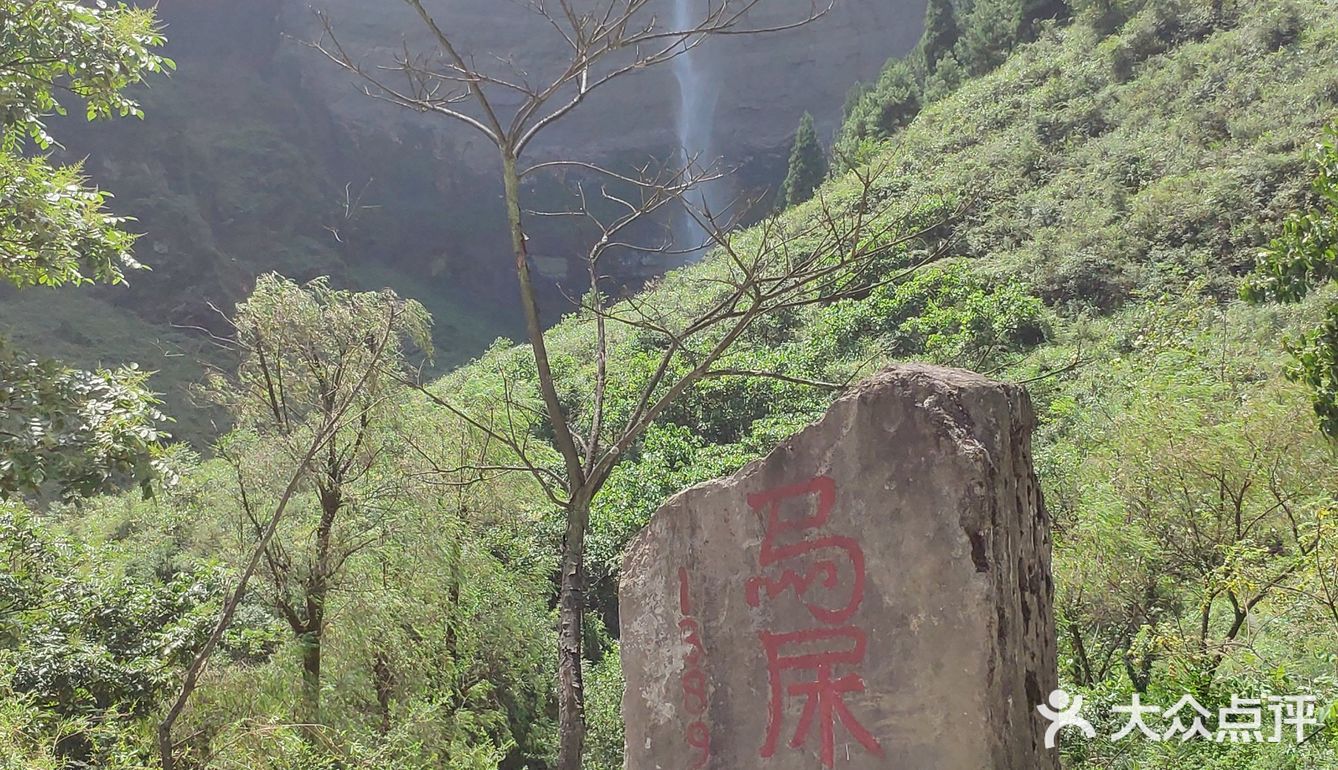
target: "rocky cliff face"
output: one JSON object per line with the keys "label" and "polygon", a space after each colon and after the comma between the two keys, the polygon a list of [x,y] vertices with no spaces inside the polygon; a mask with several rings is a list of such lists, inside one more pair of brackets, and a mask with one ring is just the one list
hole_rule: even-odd
{"label": "rocky cliff face", "polygon": [[[828,133],[838,124],[842,102],[854,82],[874,78],[889,57],[909,51],[919,39],[925,0],[839,0],[829,14],[807,27],[757,36],[734,36],[713,40],[692,54],[715,103],[710,134],[719,153],[735,163],[785,149],[802,112],[811,111]],[[569,120],[555,127],[537,152],[603,158],[662,150],[678,143],[675,131],[681,99],[672,67],[662,66],[623,80],[596,95]],[[437,0],[428,4],[441,25],[465,44],[464,53],[483,63],[497,56],[511,61],[535,83],[564,61],[564,41],[543,19],[522,4],[487,0]],[[372,65],[388,63],[403,51],[434,52],[431,36],[413,11],[403,3],[360,0],[318,0],[310,5],[327,14],[350,53]],[[453,135],[458,133],[434,116],[398,111],[355,92],[347,75],[313,55],[296,58],[304,85],[320,95],[334,117],[354,135],[375,139],[405,135],[408,125]],[[804,18],[812,9],[812,0],[764,0],[749,16],[748,26],[769,27]],[[311,40],[321,36],[320,25],[305,1],[281,0],[280,25],[297,39]],[[476,147],[468,135],[453,137],[464,161],[473,166],[488,155],[469,152]],[[677,0],[658,0],[652,14],[671,20]],[[706,3],[687,0],[689,9],[700,15]]]}
{"label": "rocky cliff face", "polygon": [[[399,51],[432,51],[426,29],[400,0],[158,0],[177,71],[144,91],[146,118],[88,125],[69,119],[54,126],[70,161],[86,157],[91,180],[116,194],[115,211],[138,219],[141,257],[154,271],[133,276],[132,287],[59,293],[48,305],[76,323],[90,314],[88,303],[126,315],[128,323],[199,325],[222,330],[214,307],[229,308],[261,271],[278,270],[297,279],[330,274],[336,282],[358,288],[390,286],[425,302],[433,313],[447,362],[471,356],[491,340],[515,330],[512,283],[492,154],[479,139],[455,125],[367,98],[348,74],[305,45],[322,32],[312,8],[327,13],[347,48],[372,66]],[[873,78],[888,56],[907,52],[918,39],[926,0],[838,0],[834,13],[809,27],[772,35],[718,39],[693,54],[711,91],[708,134],[712,152],[741,167],[739,178],[752,189],[776,185],[783,174],[788,142],[801,113],[810,110],[826,132],[836,126],[845,94],[855,81]],[[637,74],[599,94],[534,147],[534,157],[561,155],[613,164],[672,157],[678,145],[679,86],[670,66]],[[429,0],[433,11],[477,59],[505,56],[536,79],[561,60],[563,41],[522,3],[508,0]],[[558,285],[564,280],[564,258],[573,245],[553,231],[538,235],[542,270]],[[805,14],[811,0],[762,0],[753,23],[764,25]],[[706,0],[657,0],[668,14],[676,2],[704,4]],[[22,337],[24,321],[10,314],[11,332]],[[550,180],[537,198],[565,192]],[[564,305],[556,291],[547,309],[555,315]],[[89,352],[90,361],[111,358],[100,348]],[[623,276],[629,288],[646,275]]]}
{"label": "rocky cliff face", "polygon": [[[757,194],[776,186],[783,175],[792,134],[803,111],[812,111],[822,132],[830,135],[839,124],[842,103],[855,81],[873,79],[890,56],[904,54],[916,44],[922,27],[925,0],[838,0],[829,13],[810,25],[775,33],[721,37],[707,42],[690,55],[699,92],[685,100],[677,62],[633,74],[593,93],[586,103],[547,131],[529,151],[534,159],[560,157],[626,167],[654,158],[672,159],[683,146],[736,171],[727,185]],[[510,293],[508,274],[488,268],[501,248],[495,151],[475,132],[438,115],[418,113],[367,97],[356,79],[311,49],[293,45],[281,54],[306,99],[321,104],[362,167],[345,173],[352,178],[377,180],[368,191],[379,203],[393,209],[420,206],[421,200],[405,201],[399,190],[425,190],[439,217],[462,211],[471,231],[453,230],[438,251],[412,258],[476,282],[483,275],[490,290]],[[461,53],[490,72],[536,84],[546,83],[568,63],[565,39],[525,3],[494,0],[429,0],[427,7],[439,25],[461,46]],[[404,55],[440,57],[431,31],[405,2],[353,0],[277,0],[276,24],[293,41],[316,41],[326,34],[318,12],[328,20],[343,50],[374,72]],[[812,14],[814,0],[764,0],[747,15],[746,28],[783,27]],[[699,19],[708,5],[698,0],[656,0],[641,22],[653,17],[670,29],[676,13]],[[580,253],[580,246],[558,232],[540,230],[532,249],[539,254]],[[378,231],[365,245],[370,250],[415,253],[427,244],[398,243]],[[567,278],[563,259],[550,257],[537,266],[557,283]],[[685,120],[693,125],[699,148],[682,135]],[[413,160],[399,179],[392,175],[406,157]],[[623,276],[631,286],[648,275]],[[499,113],[510,114],[503,90]],[[665,265],[651,263],[642,268],[655,273]],[[533,190],[541,200],[552,191]]]}

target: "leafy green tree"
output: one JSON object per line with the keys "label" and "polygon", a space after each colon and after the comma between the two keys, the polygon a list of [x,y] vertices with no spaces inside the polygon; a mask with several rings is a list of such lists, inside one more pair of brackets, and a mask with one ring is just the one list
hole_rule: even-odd
{"label": "leafy green tree", "polygon": [[827,174],[828,168],[826,156],[817,136],[812,115],[806,111],[801,119],[796,132],[789,161],[789,169],[781,190],[780,207],[785,207],[797,205],[810,199]]}
{"label": "leafy green tree", "polygon": [[[81,101],[88,119],[139,114],[138,105],[123,92],[149,74],[174,66],[153,50],[162,43],[152,11],[99,4],[91,6],[68,0],[0,0],[0,280],[20,287],[123,282],[125,272],[141,267],[130,254],[134,238],[122,228],[126,221],[105,210],[106,194],[86,184],[79,165],[55,166],[43,152],[55,145],[44,120],[66,111],[56,96],[66,93]],[[154,467],[147,459],[164,435],[155,426],[162,418],[144,387],[144,375],[129,369],[77,372],[59,364],[0,346],[0,489],[0,495],[35,494],[53,490],[63,496],[85,494],[126,476],[146,484]]]}
{"label": "leafy green tree", "polygon": [[949,52],[936,62],[932,72],[926,77],[923,89],[925,102],[930,103],[943,99],[957,89],[967,78],[967,73],[953,53]]}
{"label": "leafy green tree", "polygon": [[46,150],[56,143],[43,121],[52,114],[66,114],[56,94],[67,93],[83,101],[88,119],[141,114],[136,102],[123,92],[149,74],[175,65],[153,52],[163,41],[152,12],[120,5],[112,8],[93,7],[68,0],[4,0],[0,4],[0,123],[4,129],[0,144],[0,182],[6,211],[12,212],[0,225],[2,277],[18,286],[122,281],[126,270],[140,267],[129,254],[133,238],[120,228],[125,221],[103,210],[106,194],[83,184],[79,166],[53,167],[46,157],[29,158],[22,155],[26,141]]}
{"label": "leafy green tree", "polygon": [[93,494],[118,483],[135,480],[146,488],[159,471],[157,445],[164,434],[154,426],[164,419],[157,400],[146,388],[147,375],[130,366],[114,370],[84,371],[70,368],[55,360],[26,356],[0,339],[0,497],[41,494],[49,490],[62,497]]}
{"label": "leafy green tree", "polygon": [[[358,293],[332,289],[324,278],[300,285],[276,274],[262,275],[249,299],[238,305],[233,321],[242,357],[233,376],[214,375],[207,394],[232,414],[238,429],[218,446],[221,455],[234,467],[244,543],[249,553],[261,538],[263,513],[269,499],[277,497],[285,479],[274,468],[300,467],[314,425],[332,426],[321,450],[310,464],[314,496],[299,499],[279,537],[263,548],[268,600],[302,646],[303,696],[307,719],[319,723],[323,639],[332,595],[339,587],[350,560],[380,535],[396,487],[378,472],[404,448],[393,430],[398,403],[408,394],[401,380],[413,373],[408,358],[415,348],[431,355],[430,318],[420,303],[402,300],[390,291]],[[347,417],[340,417],[341,405],[348,405]]]}
{"label": "leafy green tree", "polygon": [[[1311,210],[1293,214],[1284,222],[1281,233],[1260,253],[1255,271],[1242,287],[1242,296],[1256,303],[1269,300],[1292,303],[1301,301],[1314,290],[1332,284],[1338,277],[1338,128],[1333,128],[1318,148],[1313,193],[1319,205]],[[1292,376],[1310,387],[1317,416],[1324,434],[1338,439],[1338,301],[1328,305],[1325,317],[1318,327],[1299,340],[1289,342],[1288,346],[1295,360]]]}
{"label": "leafy green tree", "polygon": [[1220,675],[1223,663],[1260,618],[1273,615],[1307,586],[1317,553],[1332,553],[1322,518],[1332,505],[1331,455],[1322,437],[1305,423],[1305,395],[1270,365],[1250,333],[1263,315],[1255,311],[1230,314],[1189,299],[1131,314],[1125,354],[1055,401],[1051,410],[1074,419],[1060,442],[1045,451],[1049,458],[1066,458],[1047,474],[1059,540],[1056,574],[1061,587],[1058,608],[1070,679],[1091,687],[1123,674],[1136,691],[1161,683],[1205,692]]}
{"label": "leafy green tree", "polygon": [[84,546],[48,533],[27,511],[13,503],[0,503],[0,662],[10,662],[7,671],[0,667],[0,692],[8,690],[25,697],[25,702],[49,717],[70,721],[71,726],[58,734],[53,747],[67,767],[98,766],[102,743],[116,740],[115,733],[152,712],[169,688],[170,674],[185,663],[201,642],[210,621],[220,582],[207,567],[161,578],[126,574],[105,546]]}
{"label": "leafy green tree", "polygon": [[[158,753],[163,770],[173,770],[180,758],[173,731],[199,684],[202,671],[236,618],[252,577],[261,572],[268,580],[267,598],[277,614],[288,623],[302,649],[302,702],[308,720],[319,720],[323,642],[331,597],[352,558],[376,541],[385,494],[375,488],[373,469],[402,450],[387,444],[381,421],[399,400],[399,390],[410,374],[407,359],[414,344],[430,357],[429,316],[419,303],[401,300],[390,290],[360,293],[332,290],[323,277],[302,286],[273,273],[259,278],[253,295],[238,307],[234,322],[239,361],[235,374],[213,373],[204,393],[232,413],[238,428],[218,447],[234,470],[239,534],[247,551],[237,578],[210,633],[187,668],[179,688],[157,728]],[[316,735],[316,721],[307,721],[309,737]]]}
{"label": "leafy green tree", "polygon": [[871,95],[870,104],[873,108],[871,116],[873,123],[865,128],[868,134],[886,137],[915,117],[921,106],[921,85],[910,63],[903,60],[891,64],[883,71]]}

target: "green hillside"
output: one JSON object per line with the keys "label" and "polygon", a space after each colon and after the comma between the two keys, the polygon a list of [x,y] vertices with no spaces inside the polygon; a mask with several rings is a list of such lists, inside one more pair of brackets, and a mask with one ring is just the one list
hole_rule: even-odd
{"label": "green hillside", "polygon": [[[1027,20],[1018,2],[978,0],[955,8],[960,30],[932,41],[954,64],[890,63],[902,87],[861,91],[837,146],[851,151],[813,199],[738,237],[741,251],[767,237],[767,226],[793,233],[866,202],[882,219],[867,230],[888,243],[871,291],[782,310],[755,323],[714,369],[731,373],[697,382],[631,448],[593,504],[588,559],[591,605],[587,623],[588,770],[621,768],[615,587],[622,549],[669,494],[737,469],[818,416],[842,387],[892,361],[931,361],[1028,384],[1040,420],[1034,451],[1053,526],[1062,683],[1100,707],[1129,702],[1132,693],[1165,706],[1189,692],[1214,711],[1236,695],[1315,694],[1321,707],[1304,743],[1107,740],[1122,724],[1101,722],[1094,742],[1066,734],[1065,767],[1079,770],[1338,769],[1338,493],[1332,444],[1320,433],[1308,385],[1289,378],[1289,344],[1321,323],[1332,286],[1292,306],[1241,302],[1239,286],[1287,217],[1315,206],[1316,147],[1338,115],[1338,6],[1328,0],[1074,2],[1069,22]],[[298,596],[300,569],[248,596],[177,730],[192,768],[548,768],[555,748],[553,586],[564,520],[515,453],[478,426],[499,426],[545,474],[563,468],[541,409],[530,351],[502,342],[429,387],[435,399],[386,383],[386,417],[371,430],[384,448],[357,490],[359,528],[328,610],[318,730],[303,728],[302,645],[264,595]],[[219,458],[172,457],[181,480],[149,502],[132,496],[98,497],[43,516],[0,508],[0,632],[1,695],[0,734],[0,767],[60,768],[62,752],[112,768],[143,768],[152,756],[151,728],[228,582],[246,558],[260,524],[240,514],[278,499],[287,480],[285,447],[246,427],[219,440]],[[613,309],[671,327],[716,301],[739,265],[718,250]],[[561,399],[577,424],[591,419],[597,323],[589,313],[566,318],[547,335]],[[629,414],[665,349],[662,335],[610,323],[608,413]],[[284,532],[299,564],[322,502],[304,486]],[[8,611],[5,597],[24,593],[67,600],[70,612]],[[980,24],[1010,13],[1027,21],[1011,39],[984,46]],[[671,360],[686,371],[718,338],[708,336]],[[874,114],[898,116],[891,124],[854,126]],[[904,244],[896,236],[924,228],[924,238]]]}
{"label": "green hillside", "polygon": [[[1083,13],[1070,27],[1047,27],[994,71],[931,103],[873,157],[879,194],[895,202],[887,217],[970,207],[952,229],[952,259],[868,297],[808,309],[762,326],[732,355],[729,364],[837,384],[896,360],[924,360],[970,368],[1029,384],[1042,421],[1036,452],[1056,529],[1063,673],[1100,703],[1126,702],[1137,682],[1146,700],[1192,690],[1220,700],[1268,690],[1334,693],[1334,621],[1273,580],[1313,586],[1333,578],[1333,542],[1311,551],[1305,534],[1288,537],[1268,512],[1293,501],[1306,512],[1300,532],[1323,530],[1334,491],[1334,458],[1317,428],[1306,389],[1287,381],[1284,342],[1318,323],[1322,298],[1297,308],[1249,307],[1235,299],[1240,281],[1287,214],[1310,205],[1315,146],[1338,113],[1338,70],[1316,64],[1338,58],[1338,29],[1331,4],[1240,2],[1215,20],[1205,3],[1150,3],[1106,35],[1111,19]],[[702,385],[648,436],[596,509],[593,572],[606,576],[602,596],[611,603],[620,548],[669,493],[734,470],[822,412],[823,390],[776,380],[729,378]],[[1165,743],[1071,746],[1073,767],[1338,767],[1332,748],[1314,739],[1303,748]],[[570,319],[550,335],[564,363],[565,396],[577,403],[591,387],[589,320]],[[659,308],[686,308],[711,291],[708,263],[668,277],[641,302]],[[525,357],[517,351],[498,351],[442,382],[446,392],[473,391]],[[1254,606],[1250,639],[1231,633],[1233,586],[1266,596]],[[632,383],[646,375],[635,338],[620,341],[612,370]],[[1234,536],[1221,525],[1239,513],[1267,518],[1266,526]],[[845,176],[823,190],[827,202],[848,201],[859,185]],[[786,213],[801,222],[818,215],[815,202]],[[610,767],[617,766],[615,741],[607,744]],[[1237,494],[1236,505],[1212,498]]]}

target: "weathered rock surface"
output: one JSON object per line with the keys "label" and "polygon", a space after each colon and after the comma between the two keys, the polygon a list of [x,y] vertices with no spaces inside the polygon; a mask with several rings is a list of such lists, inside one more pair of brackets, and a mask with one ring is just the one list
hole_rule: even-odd
{"label": "weathered rock surface", "polygon": [[[807,27],[758,36],[734,36],[713,40],[694,53],[716,91],[712,147],[734,165],[758,153],[786,152],[802,112],[811,110],[823,131],[835,129],[844,99],[855,81],[875,79],[889,57],[908,53],[922,32],[926,0],[838,0],[828,15]],[[593,93],[588,103],[550,131],[535,153],[604,161],[628,155],[642,162],[646,156],[678,145],[674,132],[680,96],[671,67],[661,65]],[[501,57],[513,62],[534,83],[542,82],[566,65],[567,44],[545,21],[522,4],[497,0],[427,0],[426,7],[464,47],[461,52],[488,67]],[[348,75],[315,54],[295,58],[304,82],[351,133],[383,141],[387,137],[407,138],[423,130],[439,138],[441,159],[491,172],[496,162],[472,131],[431,116],[394,109],[361,95]],[[311,8],[327,13],[349,52],[370,66],[390,63],[404,51],[434,52],[433,38],[406,3],[391,0],[278,0],[282,29],[298,40],[315,40],[322,34]],[[764,28],[800,20],[815,7],[812,0],[763,0],[749,14],[748,27]],[[665,20],[673,18],[673,0],[654,0],[650,12]]]}
{"label": "weathered rock surface", "polygon": [[[54,121],[68,162],[87,158],[93,182],[117,193],[116,212],[136,217],[152,238],[154,270],[101,295],[152,321],[207,326],[218,321],[210,305],[229,306],[247,291],[256,274],[276,269],[293,276],[333,275],[338,282],[363,288],[393,287],[429,303],[443,335],[451,316],[488,319],[476,340],[442,339],[441,347],[469,357],[502,333],[515,333],[514,287],[496,154],[468,127],[367,98],[357,79],[305,45],[324,34],[314,11],[327,13],[349,53],[370,68],[391,62],[406,49],[427,54],[435,49],[429,32],[404,0],[130,0],[133,4],[158,8],[179,71],[138,92],[146,104],[146,121]],[[910,52],[923,28],[926,0],[839,0],[832,14],[811,26],[774,34],[715,39],[696,52],[711,93],[709,157],[724,157],[744,189],[774,188],[783,176],[793,130],[807,109],[827,132],[836,127],[844,97],[855,81],[874,79],[889,56]],[[599,91],[530,150],[529,161],[558,156],[625,168],[675,156],[680,95],[672,66],[659,66]],[[426,0],[427,7],[475,60],[512,74],[496,57],[512,59],[535,83],[565,61],[565,42],[522,2],[510,0]],[[533,254],[551,259],[537,267],[556,282],[576,268],[572,281],[586,280],[577,262],[551,258],[585,253],[566,225],[532,220]],[[755,27],[799,18],[813,6],[811,0],[764,0],[751,11]],[[557,209],[571,206],[570,189],[547,177],[527,191],[532,209]],[[617,277],[632,286],[665,265],[633,266]],[[568,308],[570,285],[545,305],[555,316]],[[652,0],[659,19],[672,12],[674,0]]]}
{"label": "weathered rock surface", "polygon": [[1042,747],[1044,725],[1034,708],[1057,685],[1048,522],[1031,465],[1032,410],[1024,390],[960,370],[898,365],[876,376],[834,404],[824,418],[733,476],[687,490],[666,503],[628,550],[620,590],[628,770],[878,768],[917,770],[1046,770],[1059,767],[1056,756]]}
{"label": "weathered rock surface", "polygon": [[[147,111],[144,121],[52,120],[64,163],[83,160],[93,183],[116,194],[113,211],[136,218],[143,258],[154,268],[124,286],[55,293],[44,300],[75,318],[93,298],[133,328],[152,324],[136,337],[170,340],[171,355],[158,355],[156,342],[134,356],[147,368],[173,373],[194,356],[199,339],[166,326],[223,328],[214,307],[229,307],[248,293],[256,275],[274,270],[299,279],[329,274],[337,285],[370,290],[389,286],[426,304],[435,317],[440,364],[468,361],[498,337],[522,335],[496,153],[468,128],[366,97],[356,79],[305,45],[323,34],[314,10],[327,12],[349,52],[371,68],[404,51],[431,52],[430,34],[404,0],[128,0],[135,5],[158,8],[178,71],[136,91]],[[809,27],[771,35],[713,40],[699,51],[704,78],[712,85],[709,153],[740,171],[728,184],[753,193],[775,188],[784,176],[789,144],[801,113],[809,109],[826,132],[835,128],[844,96],[855,81],[875,78],[888,56],[910,52],[921,33],[927,0],[838,0],[834,14]],[[530,162],[558,156],[625,168],[675,156],[680,95],[671,67],[661,65],[599,92],[527,153]],[[477,61],[497,64],[493,54],[521,63],[535,80],[563,62],[563,41],[519,0],[426,0],[431,10]],[[585,233],[564,218],[529,219],[546,320],[556,321],[585,290]],[[528,209],[555,210],[571,207],[574,180],[539,174],[526,192]],[[609,265],[610,286],[632,288],[673,263],[662,255],[642,255]],[[182,438],[206,438],[210,421],[179,389],[168,392]],[[759,27],[804,13],[812,0],[764,0],[754,9]],[[46,328],[8,305],[11,334],[41,341]],[[67,341],[86,365],[106,363],[107,351],[81,337]],[[653,0],[662,17],[673,0]]]}

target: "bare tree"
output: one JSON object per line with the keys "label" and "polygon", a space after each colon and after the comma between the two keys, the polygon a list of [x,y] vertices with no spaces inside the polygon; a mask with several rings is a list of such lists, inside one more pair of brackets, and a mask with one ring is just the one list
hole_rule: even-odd
{"label": "bare tree", "polygon": [[[578,108],[593,93],[611,82],[686,55],[712,37],[759,34],[804,26],[827,14],[836,0],[812,0],[807,10],[782,23],[759,27],[749,21],[762,0],[709,0],[690,25],[676,28],[656,13],[653,0],[519,0],[564,42],[566,57],[553,75],[536,84],[524,69],[505,57],[492,56],[481,62],[467,54],[448,23],[440,23],[420,0],[406,0],[436,45],[432,51],[402,51],[393,64],[373,67],[355,58],[342,43],[330,19],[321,13],[324,36],[312,46],[359,78],[368,96],[463,124],[486,138],[498,152],[509,232],[530,350],[537,375],[538,407],[508,395],[485,414],[476,403],[466,409],[435,393],[427,395],[456,418],[508,451],[510,460],[475,468],[483,473],[528,472],[565,516],[559,587],[559,770],[580,769],[585,730],[582,674],[582,620],[585,608],[585,544],[591,506],[615,467],[658,417],[695,384],[712,377],[777,375],[721,366],[720,361],[759,318],[810,304],[863,295],[881,282],[901,280],[903,272],[939,255],[932,249],[907,258],[909,244],[942,222],[917,230],[880,192],[877,169],[860,173],[855,199],[836,202],[820,198],[808,223],[797,225],[780,218],[767,219],[742,240],[731,235],[743,204],[721,213],[693,203],[692,190],[719,177],[713,165],[690,157],[678,167],[652,165],[623,172],[583,159],[561,159],[521,165],[534,140]],[[580,306],[593,319],[596,375],[594,390],[579,407],[563,404],[544,334],[537,290],[529,262],[528,223],[540,217],[572,217],[592,236],[584,260],[590,288]],[[606,259],[617,253],[690,253],[713,244],[715,269],[702,278],[695,308],[657,308],[634,298],[610,304],[602,292]],[[654,338],[662,355],[651,376],[641,383],[632,411],[614,419],[606,405],[611,373],[609,351],[615,329]],[[557,171],[580,176],[575,206],[565,211],[531,211],[524,206],[522,182],[531,175]],[[689,244],[645,236],[646,224],[685,209],[704,233],[703,241]],[[541,424],[560,460],[560,470],[536,458],[533,423]]]}

